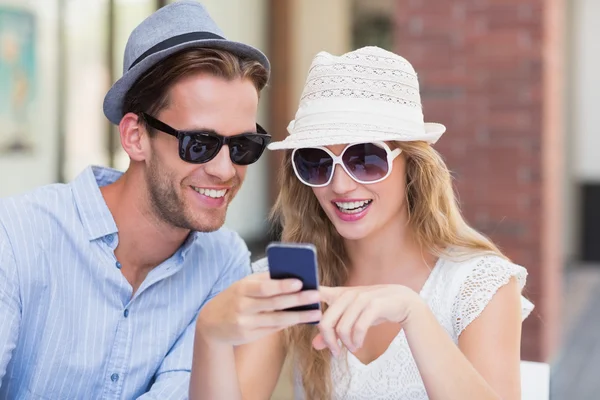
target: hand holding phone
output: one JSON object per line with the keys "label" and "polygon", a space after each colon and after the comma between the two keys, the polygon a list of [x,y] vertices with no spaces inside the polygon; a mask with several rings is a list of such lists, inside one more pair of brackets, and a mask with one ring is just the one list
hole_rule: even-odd
{"label": "hand holding phone", "polygon": [[[270,276],[274,280],[295,278],[302,282],[302,291],[311,290],[318,290],[318,276],[317,255],[315,246],[311,244],[297,243],[285,243],[273,242],[267,246],[267,254]],[[320,310],[320,303],[318,303],[284,309],[284,311],[295,311]]]}
{"label": "hand holding phone", "polygon": [[313,245],[272,243],[267,249],[270,272],[253,274],[236,282],[228,288],[218,294],[203,307],[199,314],[196,329],[196,335],[207,340],[237,345],[251,342],[291,326],[304,323],[318,323],[321,317],[318,287],[316,251]]}

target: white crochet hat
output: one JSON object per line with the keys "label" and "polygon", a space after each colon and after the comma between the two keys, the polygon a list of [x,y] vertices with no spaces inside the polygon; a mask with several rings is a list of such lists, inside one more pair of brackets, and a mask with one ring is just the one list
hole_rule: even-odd
{"label": "white crochet hat", "polygon": [[425,141],[431,144],[435,143],[446,130],[445,125],[424,122],[417,75],[411,64],[403,57],[377,47],[366,47],[338,56],[334,56],[326,52],[321,52],[316,55],[311,65],[296,115],[287,128],[289,133],[285,140],[271,143],[268,148],[272,150],[379,141]]}

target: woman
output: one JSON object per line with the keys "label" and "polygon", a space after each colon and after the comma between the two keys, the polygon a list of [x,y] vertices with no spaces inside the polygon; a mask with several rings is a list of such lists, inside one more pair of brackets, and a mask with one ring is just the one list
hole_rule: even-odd
{"label": "woman", "polygon": [[[294,370],[296,399],[520,399],[520,353],[521,323],[533,306],[519,294],[525,284],[526,270],[510,262],[492,242],[465,224],[457,206],[448,169],[432,146],[446,130],[441,124],[424,123],[416,73],[404,58],[379,48],[367,47],[337,57],[321,52],[313,61],[295,120],[288,127],[290,134],[283,142],[273,143],[271,149],[287,149],[281,174],[282,187],[274,211],[282,224],[282,241],[315,243],[318,254],[320,287],[319,296],[287,290],[260,292],[249,286],[267,278],[262,273],[248,279],[221,297],[233,311],[217,311],[219,302],[210,302],[200,314],[197,329],[197,337],[191,394],[224,398],[269,399],[287,353],[291,353]],[[240,333],[235,350],[235,362],[220,362],[230,376],[237,374],[239,386],[232,382],[226,389],[208,385],[209,376],[202,372],[218,360],[209,356],[216,326],[224,326],[225,312],[231,328]],[[306,315],[302,322],[321,319],[317,326],[289,320],[274,322],[289,305],[310,304],[318,296],[327,306],[321,315]],[[267,268],[265,259],[253,265],[257,272]]]}

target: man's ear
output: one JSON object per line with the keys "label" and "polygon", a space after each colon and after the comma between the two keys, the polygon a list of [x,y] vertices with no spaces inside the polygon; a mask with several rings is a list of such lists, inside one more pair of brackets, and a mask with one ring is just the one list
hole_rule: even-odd
{"label": "man's ear", "polygon": [[123,116],[119,125],[120,137],[122,146],[125,151],[133,161],[144,161],[147,156],[148,144],[147,139],[148,135],[144,126],[137,115],[133,113],[128,113]]}

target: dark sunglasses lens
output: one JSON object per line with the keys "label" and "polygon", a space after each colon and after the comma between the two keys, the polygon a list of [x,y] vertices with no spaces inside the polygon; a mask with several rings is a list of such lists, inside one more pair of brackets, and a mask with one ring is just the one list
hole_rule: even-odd
{"label": "dark sunglasses lens", "polygon": [[254,135],[247,135],[236,137],[230,140],[229,144],[230,150],[230,156],[233,163],[240,165],[248,165],[258,161],[264,150],[268,142],[268,137],[260,134]]}
{"label": "dark sunglasses lens", "polygon": [[302,148],[304,149],[299,149],[295,152],[293,161],[295,165],[298,176],[305,183],[313,185],[323,185],[330,179],[333,168],[333,160],[328,153],[320,149],[312,148]]}
{"label": "dark sunglasses lens", "polygon": [[221,146],[218,138],[207,135],[197,134],[191,134],[189,135],[184,135],[181,140],[180,145],[180,155],[183,160],[192,163],[203,163],[208,161],[214,157],[219,151]]}
{"label": "dark sunglasses lens", "polygon": [[368,143],[357,144],[347,148],[342,158],[343,163],[349,172],[358,180],[364,182],[371,182],[384,178],[388,172],[389,166],[387,160],[387,153],[385,149],[375,144]]}

